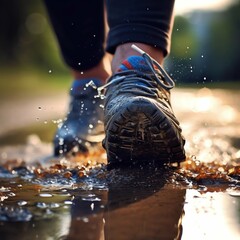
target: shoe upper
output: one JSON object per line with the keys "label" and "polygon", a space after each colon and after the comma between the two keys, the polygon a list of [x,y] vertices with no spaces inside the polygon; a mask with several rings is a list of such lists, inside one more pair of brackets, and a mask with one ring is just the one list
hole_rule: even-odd
{"label": "shoe upper", "polygon": [[154,63],[149,63],[153,65],[151,69],[146,63],[146,61],[152,61],[139,56],[133,56],[126,60],[136,67],[131,70],[121,66],[120,65],[119,72],[109,79],[107,88],[106,92],[105,107],[105,120],[104,118],[106,124],[112,116],[124,106],[129,105],[133,101],[135,101],[140,98],[146,98],[150,99],[161,108],[161,109],[179,128],[179,123],[174,114],[173,110],[171,106],[170,94],[170,90],[174,85],[170,86],[162,84],[165,80],[160,71],[156,67]]}
{"label": "shoe upper", "polygon": [[103,99],[96,96],[97,94],[96,88],[101,86],[101,81],[97,80],[91,80],[88,79],[84,80],[75,80],[70,91],[70,98],[69,111],[64,121],[59,125],[54,139],[55,155],[57,155],[68,152],[75,146],[78,146],[81,151],[87,151],[86,142],[94,143],[101,142],[104,136],[103,119]]}

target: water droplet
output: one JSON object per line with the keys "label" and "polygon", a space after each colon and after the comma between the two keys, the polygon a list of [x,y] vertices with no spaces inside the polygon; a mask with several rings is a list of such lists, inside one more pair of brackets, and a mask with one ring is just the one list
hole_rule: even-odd
{"label": "water droplet", "polygon": [[85,217],[81,219],[83,220],[82,221],[86,223],[90,222],[89,221],[89,219]]}
{"label": "water droplet", "polygon": [[64,139],[63,138],[59,138],[59,145],[63,145],[64,143]]}
{"label": "water droplet", "polygon": [[206,81],[207,79],[208,78],[204,77],[203,80]]}
{"label": "water droplet", "polygon": [[92,202],[97,201],[101,201],[101,199],[97,197],[85,197],[87,198],[82,198],[83,201],[91,201]]}
{"label": "water droplet", "polygon": [[27,201],[21,200],[23,201],[19,201],[18,204],[17,202],[18,206],[23,206],[27,204]]}
{"label": "water droplet", "polygon": [[47,71],[51,74],[52,72],[52,70]]}
{"label": "water droplet", "polygon": [[0,220],[3,221],[22,222],[26,222],[31,220],[32,216],[32,215],[29,211],[29,210],[17,207],[11,206],[13,207],[2,207],[1,210]]}
{"label": "water droplet", "polygon": [[97,89],[97,87],[95,83],[91,80],[92,81],[90,81],[84,86],[88,87],[90,86],[94,89]]}
{"label": "water droplet", "polygon": [[201,55],[201,58],[205,57],[203,56],[205,55]]}
{"label": "water droplet", "polygon": [[61,207],[60,206],[60,204],[56,203],[50,203],[49,206],[49,208],[53,209]]}
{"label": "water droplet", "polygon": [[89,128],[92,129],[93,129],[93,125],[91,124],[89,124]]}
{"label": "water droplet", "polygon": [[38,195],[41,197],[48,198],[50,197],[53,197],[53,195],[48,193],[42,193]]}
{"label": "water droplet", "polygon": [[47,208],[47,204],[42,202],[38,202],[36,206],[39,208],[43,209]]}
{"label": "water droplet", "polygon": [[17,196],[16,195],[16,194],[12,192],[11,192],[7,195],[11,197]]}

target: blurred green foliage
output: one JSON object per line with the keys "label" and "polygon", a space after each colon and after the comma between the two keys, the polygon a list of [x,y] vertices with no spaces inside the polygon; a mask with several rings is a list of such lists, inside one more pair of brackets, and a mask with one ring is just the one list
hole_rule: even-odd
{"label": "blurred green foliage", "polygon": [[[230,80],[235,81],[240,81],[240,72],[238,68],[240,60],[240,27],[240,0],[238,0],[233,6],[221,12],[197,11],[184,16],[176,16],[175,21],[172,38],[172,48],[171,53],[166,62],[166,66],[168,70],[175,79],[180,82],[191,83],[204,83]],[[51,70],[60,74],[65,73],[67,69],[62,60],[55,37],[51,28],[44,6],[43,1],[39,0],[30,1],[26,0],[2,0],[0,11],[0,29],[1,33],[0,42],[0,70],[5,68],[5,72],[13,68],[27,68],[37,69],[46,73]]]}
{"label": "blurred green foliage", "polygon": [[63,63],[61,59],[56,41],[47,18],[45,9],[42,1],[38,0],[31,1],[25,0],[1,0],[0,17],[0,27],[1,31],[0,46],[0,68],[5,67],[9,69],[13,67],[24,67],[28,66],[43,69],[54,69],[60,71],[66,71]]}
{"label": "blurred green foliage", "polygon": [[224,78],[229,79],[233,79],[240,80],[240,73],[239,69],[240,63],[240,0],[238,3],[231,7],[226,11],[218,14],[216,18],[212,22],[210,26],[211,36],[209,39],[208,46],[209,52],[208,61],[209,63],[214,62],[215,67],[213,69],[209,69],[209,73],[213,77],[215,76],[220,79]]}
{"label": "blurred green foliage", "polygon": [[240,60],[240,0],[237,0],[234,5],[220,12],[202,11],[197,11],[189,14],[184,17],[176,17],[173,32],[171,53],[167,60],[167,66],[174,78],[181,83],[194,83],[203,84],[211,82],[230,81],[234,81],[239,84],[240,78],[239,64]]}
{"label": "blurred green foliage", "polygon": [[[176,58],[183,58],[185,53],[187,53],[188,57],[189,58],[193,57],[196,55],[198,46],[197,38],[192,29],[192,27],[190,23],[186,18],[180,16],[176,16],[178,17],[175,17],[175,21],[173,33],[172,42],[172,50],[171,48],[172,55]],[[191,49],[190,53],[189,49]]]}

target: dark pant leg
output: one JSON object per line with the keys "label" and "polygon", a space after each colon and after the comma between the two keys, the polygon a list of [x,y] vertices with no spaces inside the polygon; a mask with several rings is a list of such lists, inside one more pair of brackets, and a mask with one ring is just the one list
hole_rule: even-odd
{"label": "dark pant leg", "polygon": [[65,61],[70,67],[76,70],[86,70],[98,65],[104,54],[104,39],[105,35],[104,24],[104,0],[44,0],[55,32]]}
{"label": "dark pant leg", "polygon": [[145,43],[162,49],[165,55],[167,55],[169,51],[170,47],[170,42],[172,23],[172,15],[174,3],[174,0],[107,0],[107,6],[108,22],[110,29],[107,41],[107,52],[114,53],[117,46],[124,43],[131,42],[136,42]]}

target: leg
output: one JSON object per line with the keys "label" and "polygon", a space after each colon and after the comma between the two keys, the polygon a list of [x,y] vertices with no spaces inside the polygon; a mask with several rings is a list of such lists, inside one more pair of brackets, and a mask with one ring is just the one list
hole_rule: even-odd
{"label": "leg", "polygon": [[104,7],[103,0],[98,1],[94,0],[86,0],[82,1],[74,0],[45,0],[45,4],[54,30],[64,59],[66,63],[70,68],[80,72],[90,70],[96,66],[100,65],[99,69],[102,69],[104,65],[103,60],[105,53],[104,46],[105,40]]}
{"label": "leg", "polygon": [[114,70],[123,60],[132,55],[137,55],[126,43],[140,43],[140,47],[160,63],[163,63],[163,57],[169,54],[171,33],[173,21],[173,14],[174,0],[165,0],[159,1],[153,0],[139,1],[135,0],[129,1],[121,1],[107,0],[108,19],[110,30],[107,42],[107,50],[111,53],[115,53],[112,65]]}
{"label": "leg", "polygon": [[92,80],[96,86],[102,85],[110,73],[110,69],[104,49],[105,40],[104,19],[104,1],[88,0],[81,1],[75,0],[45,0],[46,6],[64,59],[67,65],[72,69],[72,73],[74,80],[70,91],[71,99],[69,110],[66,120],[60,124],[54,139],[54,154],[58,155],[66,153],[76,147],[76,150],[87,151],[87,143],[98,142],[102,140],[103,136],[103,128],[102,124],[103,116],[103,111],[100,106],[103,104],[102,99],[95,99],[96,91],[91,87],[86,87],[86,84]]}
{"label": "leg", "polygon": [[[177,120],[172,110],[170,102],[170,90],[174,85],[174,83],[160,65],[163,61],[163,57],[169,52],[169,48],[172,24],[172,15],[174,0],[169,0],[157,1],[153,0],[139,1],[134,0],[130,1],[119,1],[109,0],[107,5],[108,9],[108,18],[110,29],[107,43],[107,49],[110,53],[114,53],[112,64],[113,77],[109,81],[106,92],[105,113],[105,126],[106,136],[103,143],[108,155],[109,165],[149,164],[150,162],[158,165],[171,162],[179,162],[185,159],[184,146],[184,139],[181,134],[181,129]],[[129,47],[133,42],[156,59],[154,60],[146,54],[139,53]]]}

